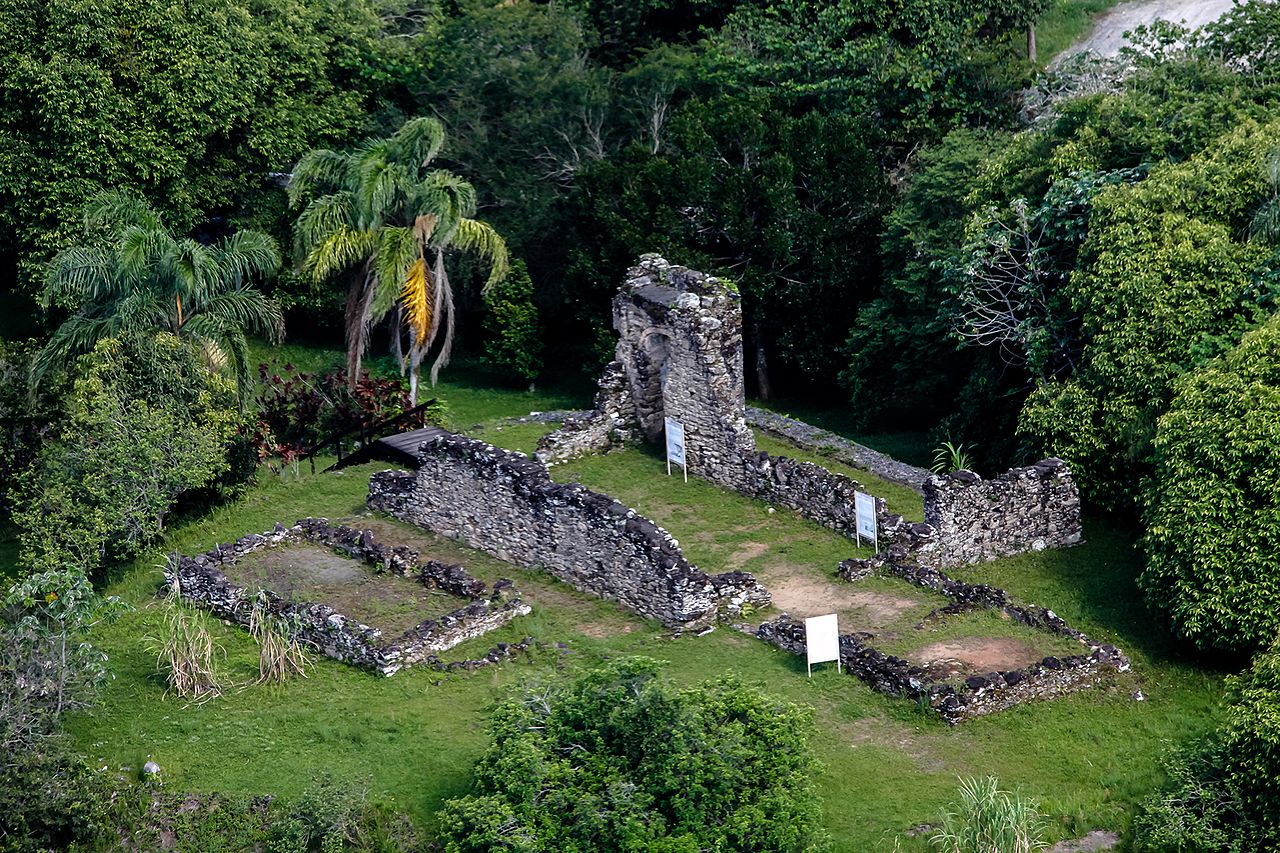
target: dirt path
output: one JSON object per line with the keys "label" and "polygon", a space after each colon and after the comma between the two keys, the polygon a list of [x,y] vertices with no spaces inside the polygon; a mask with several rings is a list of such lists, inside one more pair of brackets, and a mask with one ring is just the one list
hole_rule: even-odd
{"label": "dirt path", "polygon": [[1088,49],[1103,56],[1113,56],[1127,43],[1126,32],[1161,19],[1197,28],[1216,20],[1232,7],[1232,0],[1137,0],[1118,5],[1101,17],[1087,37],[1062,53],[1057,60]]}

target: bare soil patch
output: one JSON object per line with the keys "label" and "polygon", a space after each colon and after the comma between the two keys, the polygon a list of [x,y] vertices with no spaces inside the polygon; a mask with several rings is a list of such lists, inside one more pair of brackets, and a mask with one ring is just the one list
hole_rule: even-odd
{"label": "bare soil patch", "polygon": [[957,669],[962,672],[981,673],[1018,669],[1042,658],[1040,651],[1031,643],[1021,639],[1005,637],[967,637],[933,643],[914,652],[909,656],[932,671],[938,669]]}
{"label": "bare soil patch", "polygon": [[756,575],[770,591],[776,608],[798,618],[837,613],[840,618],[840,632],[863,631],[873,633],[903,627],[904,623],[915,621],[921,612],[930,610],[931,606],[923,597],[914,597],[906,586],[902,595],[858,588],[856,584],[833,578],[828,579],[803,568],[783,565],[765,570],[757,570]]}
{"label": "bare soil patch", "polygon": [[741,570],[750,561],[765,554],[770,550],[770,546],[764,543],[749,541],[741,544],[726,560],[726,570],[731,571]]}
{"label": "bare soil patch", "polygon": [[437,618],[466,604],[466,599],[427,589],[418,581],[388,573],[379,574],[361,562],[339,555],[319,545],[301,544],[257,551],[240,558],[235,564],[224,567],[224,572],[232,582],[249,590],[266,589],[290,601],[327,604],[343,615],[379,629],[389,636],[396,636],[429,619]]}

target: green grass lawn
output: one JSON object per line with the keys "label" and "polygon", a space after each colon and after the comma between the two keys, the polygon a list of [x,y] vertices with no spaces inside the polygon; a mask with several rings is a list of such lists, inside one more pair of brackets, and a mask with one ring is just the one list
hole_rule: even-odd
{"label": "green grass lawn", "polygon": [[[157,627],[160,550],[136,562],[113,587],[134,609],[97,633],[97,642],[110,654],[114,676],[93,711],[69,719],[68,727],[79,746],[102,767],[137,766],[150,757],[162,766],[166,786],[180,790],[296,795],[321,773],[369,783],[371,792],[405,810],[429,830],[442,800],[468,790],[470,765],[484,748],[486,712],[505,691],[531,678],[559,677],[618,654],[644,654],[666,662],[667,677],[689,684],[730,670],[814,709],[819,784],[827,826],[841,851],[894,850],[895,839],[917,824],[935,822],[940,808],[954,795],[957,776],[990,773],[1038,798],[1052,817],[1054,835],[1065,837],[1093,828],[1124,828],[1133,805],[1161,781],[1160,758],[1168,744],[1202,733],[1215,722],[1221,676],[1181,662],[1145,613],[1133,581],[1138,564],[1130,537],[1096,522],[1088,527],[1089,543],[1069,551],[1041,553],[971,568],[966,579],[996,582],[1024,600],[1049,606],[1095,638],[1117,642],[1133,657],[1134,671],[1101,690],[1020,708],[951,728],[907,702],[883,696],[827,666],[807,680],[802,660],[728,629],[674,639],[658,625],[573,590],[538,572],[518,569],[392,521],[363,519],[367,480],[377,465],[337,473],[263,478],[243,499],[171,529],[166,547],[189,554],[238,536],[309,515],[360,520],[442,559],[455,559],[486,580],[501,574],[514,578],[535,613],[450,652],[459,657],[475,655],[494,643],[531,634],[550,647],[536,653],[531,663],[514,662],[464,675],[412,669],[385,680],[322,658],[308,677],[277,688],[252,686],[257,654],[244,631],[216,624],[231,690],[201,707],[168,698],[141,639]],[[828,579],[836,561],[856,553],[850,543],[785,511],[777,512],[699,481],[667,476],[660,458],[639,449],[556,466],[557,479],[575,479],[632,504],[670,530],[693,560],[708,572],[740,567],[766,574],[798,566]],[[513,397],[478,395],[466,403],[476,411],[516,407]],[[924,849],[920,838],[902,838],[899,850]],[[1147,701],[1130,698],[1140,687]]]}

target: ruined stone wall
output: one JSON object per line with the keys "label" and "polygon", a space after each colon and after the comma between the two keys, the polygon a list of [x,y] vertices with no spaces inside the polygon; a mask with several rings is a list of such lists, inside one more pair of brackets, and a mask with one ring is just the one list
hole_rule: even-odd
{"label": "ruined stone wall", "polygon": [[736,478],[738,490],[765,502],[794,510],[805,517],[850,538],[856,537],[855,493],[863,487],[850,478],[808,462],[799,461],[786,457],[775,457],[763,451],[757,451],[741,459],[742,475]]}
{"label": "ruined stone wall", "polygon": [[738,293],[717,278],[669,263],[657,255],[644,255],[628,274],[613,302],[613,324],[619,335],[615,359],[602,375],[593,412],[572,419],[540,442],[537,458],[548,464],[591,452],[599,452],[619,442],[636,439],[662,443],[665,416],[684,425],[689,472],[733,488],[741,488],[742,456],[754,451],[754,437],[745,420],[741,308]]}
{"label": "ruined stone wall", "polygon": [[738,572],[711,578],[686,560],[673,537],[617,500],[574,484],[554,483],[541,463],[470,438],[448,434],[423,444],[417,473],[386,471],[372,477],[368,505],[521,566],[540,567],[579,589],[620,603],[629,610],[673,626],[704,625],[715,620],[721,608],[734,613],[744,602],[756,607],[768,604],[768,592],[750,576]]}
{"label": "ruined stone wall", "polygon": [[[948,723],[954,725],[966,720],[1007,709],[1026,702],[1063,696],[1102,683],[1110,672],[1125,671],[1130,667],[1127,658],[1111,645],[1091,645],[1080,654],[1063,657],[1049,657],[1019,669],[970,676],[958,683],[933,679],[923,668],[897,656],[887,654],[867,644],[862,636],[844,633],[839,639],[840,659],[849,674],[862,680],[877,691],[926,703]],[[806,648],[805,625],[801,622],[785,616],[761,624],[755,633],[759,638],[793,654],[804,655]]]}
{"label": "ruined stone wall", "polygon": [[[164,572],[166,584],[176,589],[181,597],[239,625],[248,627],[258,594],[232,583],[222,569],[254,551],[308,541],[324,544],[375,567],[421,579],[424,584],[473,598],[471,602],[439,618],[424,621],[398,637],[388,638],[379,629],[349,618],[323,602],[288,602],[269,590],[264,591],[267,611],[284,618],[297,638],[329,657],[387,676],[407,666],[425,664],[438,669],[471,668],[465,662],[458,667],[441,662],[435,654],[484,634],[532,610],[515,596],[510,580],[499,580],[488,599],[483,599],[489,588],[459,567],[429,561],[419,565],[417,552],[402,546],[385,546],[375,541],[369,532],[329,525],[325,519],[304,519],[289,529],[278,523],[272,531],[250,535],[194,556],[171,555]],[[527,642],[517,648],[501,643],[483,660],[489,664],[529,647]]]}
{"label": "ruined stone wall", "polygon": [[924,483],[925,521],[937,531],[929,557],[930,561],[944,567],[963,565],[1031,551],[1070,546],[1081,542],[1080,498],[1068,468],[1061,459],[1046,459],[1031,466],[1012,469],[996,478],[987,481],[970,471],[958,471],[946,476],[933,476]]}

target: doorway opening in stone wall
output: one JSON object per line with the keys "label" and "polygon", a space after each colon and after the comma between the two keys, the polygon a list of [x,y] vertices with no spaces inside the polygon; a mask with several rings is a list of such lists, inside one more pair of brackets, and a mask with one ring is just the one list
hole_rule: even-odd
{"label": "doorway opening in stone wall", "polygon": [[636,353],[636,365],[640,380],[640,395],[636,402],[638,417],[646,440],[659,443],[663,438],[665,410],[665,393],[670,364],[671,337],[668,331],[651,327],[642,334]]}

